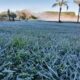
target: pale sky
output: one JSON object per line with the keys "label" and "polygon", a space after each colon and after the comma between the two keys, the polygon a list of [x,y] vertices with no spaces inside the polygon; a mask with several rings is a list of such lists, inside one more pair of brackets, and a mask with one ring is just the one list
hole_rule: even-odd
{"label": "pale sky", "polygon": [[[25,9],[27,9],[33,12],[37,12],[50,11],[56,11],[54,10],[58,11],[59,9],[59,7],[56,7],[52,8],[52,4],[57,0],[0,0],[0,11],[4,11],[8,9],[11,9],[13,11]],[[78,6],[74,3],[73,4],[73,0],[68,0],[69,6],[69,10],[67,11],[75,11],[77,14],[78,10]],[[63,11],[66,11],[66,7],[63,6]]]}

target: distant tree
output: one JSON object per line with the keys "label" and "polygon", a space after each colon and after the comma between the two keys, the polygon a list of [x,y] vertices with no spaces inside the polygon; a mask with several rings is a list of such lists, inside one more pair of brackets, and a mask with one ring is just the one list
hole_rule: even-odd
{"label": "distant tree", "polygon": [[6,20],[7,14],[3,13],[0,13],[0,21]]}
{"label": "distant tree", "polygon": [[80,12],[80,0],[74,0],[74,1],[79,7],[78,13],[77,22],[79,22]]}
{"label": "distant tree", "polygon": [[68,10],[68,5],[66,0],[56,0],[56,1],[52,6],[52,7],[59,6],[59,22],[61,22],[60,18],[61,18],[62,6],[66,6]]}
{"label": "distant tree", "polygon": [[11,14],[10,12],[10,16],[12,19],[12,21],[15,21],[15,18],[18,16],[16,14],[12,12]]}
{"label": "distant tree", "polygon": [[37,19],[37,17],[33,15],[32,14],[29,18],[33,19]]}
{"label": "distant tree", "polygon": [[3,13],[2,14],[1,12],[0,17],[7,17],[7,14]]}
{"label": "distant tree", "polygon": [[9,8],[7,12],[9,19],[10,22],[10,12]]}
{"label": "distant tree", "polygon": [[21,12],[20,17],[19,15],[20,19],[21,19],[25,20],[26,18],[26,13],[25,12]]}

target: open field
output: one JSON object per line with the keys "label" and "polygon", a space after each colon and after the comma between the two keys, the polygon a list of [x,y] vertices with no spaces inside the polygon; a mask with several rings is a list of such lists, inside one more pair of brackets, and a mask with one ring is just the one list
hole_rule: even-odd
{"label": "open field", "polygon": [[14,22],[0,22],[0,80],[80,80],[80,23],[62,23],[52,22],[34,21],[18,21]]}

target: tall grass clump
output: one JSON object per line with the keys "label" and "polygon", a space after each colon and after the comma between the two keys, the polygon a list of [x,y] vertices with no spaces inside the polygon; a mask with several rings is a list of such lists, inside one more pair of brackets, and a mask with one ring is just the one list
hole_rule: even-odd
{"label": "tall grass clump", "polygon": [[20,48],[22,48],[26,46],[27,45],[27,41],[23,38],[19,37],[15,37],[13,38],[11,43],[13,47]]}

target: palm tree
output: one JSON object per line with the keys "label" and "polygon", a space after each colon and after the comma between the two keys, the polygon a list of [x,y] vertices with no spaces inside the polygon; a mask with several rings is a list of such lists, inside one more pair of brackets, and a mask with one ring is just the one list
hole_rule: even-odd
{"label": "palm tree", "polygon": [[56,0],[56,1],[52,6],[52,7],[59,6],[59,22],[61,22],[61,19],[60,21],[61,16],[62,6],[66,6],[68,10],[68,6],[67,1],[63,0]]}
{"label": "palm tree", "polygon": [[75,3],[78,4],[79,8],[78,13],[77,22],[79,22],[79,18],[80,10],[80,0],[74,0]]}

